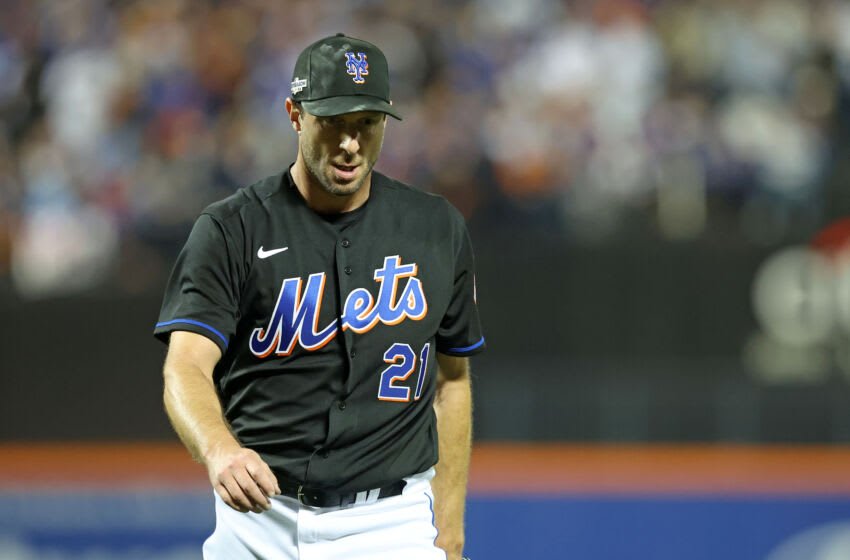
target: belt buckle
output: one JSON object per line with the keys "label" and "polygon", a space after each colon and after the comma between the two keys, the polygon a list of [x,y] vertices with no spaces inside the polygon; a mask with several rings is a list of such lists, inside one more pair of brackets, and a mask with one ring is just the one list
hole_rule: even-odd
{"label": "belt buckle", "polygon": [[303,485],[299,484],[297,490],[297,499],[301,504],[306,505],[304,501]]}

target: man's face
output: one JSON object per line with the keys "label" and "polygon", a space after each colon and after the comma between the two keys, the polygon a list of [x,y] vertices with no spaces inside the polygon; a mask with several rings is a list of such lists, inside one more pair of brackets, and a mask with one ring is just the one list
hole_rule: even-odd
{"label": "man's face", "polygon": [[321,188],[327,193],[340,196],[350,195],[358,191],[371,172],[379,156],[382,146],[386,121],[385,114],[378,112],[357,112],[328,117],[318,117],[303,111],[301,115],[299,145],[306,168]]}

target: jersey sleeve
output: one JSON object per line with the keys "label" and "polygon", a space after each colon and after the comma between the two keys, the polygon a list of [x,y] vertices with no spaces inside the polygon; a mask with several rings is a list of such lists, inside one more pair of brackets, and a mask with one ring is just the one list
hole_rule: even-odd
{"label": "jersey sleeve", "polygon": [[441,353],[453,356],[467,356],[479,353],[485,349],[485,340],[483,335],[478,311],[473,249],[467,229],[460,213],[452,208],[455,220],[455,245],[456,249],[453,290],[451,299],[445,314],[441,321],[436,338],[436,349]]}
{"label": "jersey sleeve", "polygon": [[234,244],[229,242],[228,236],[218,220],[208,214],[202,214],[195,223],[187,241],[177,259],[168,282],[158,321],[153,334],[167,344],[171,332],[178,330],[193,332],[204,336],[215,342],[224,354],[235,330],[238,312],[239,276]]}

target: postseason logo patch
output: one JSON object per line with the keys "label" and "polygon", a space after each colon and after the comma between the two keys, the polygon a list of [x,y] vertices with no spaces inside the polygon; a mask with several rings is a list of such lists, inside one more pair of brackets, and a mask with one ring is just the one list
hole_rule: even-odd
{"label": "postseason logo patch", "polygon": [[296,77],[291,83],[291,93],[294,94],[300,93],[307,85],[307,79],[300,79]]}
{"label": "postseason logo patch", "polygon": [[353,76],[354,83],[359,84],[365,83],[364,76],[369,74],[367,58],[366,54],[362,52],[356,54],[351,51],[345,53],[346,61],[347,74]]}

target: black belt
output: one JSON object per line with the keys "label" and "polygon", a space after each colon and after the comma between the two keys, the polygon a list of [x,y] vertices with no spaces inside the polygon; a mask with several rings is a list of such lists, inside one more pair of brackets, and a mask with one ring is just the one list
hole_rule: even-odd
{"label": "black belt", "polygon": [[369,503],[378,499],[400,495],[406,485],[406,481],[400,480],[380,488],[366,491],[349,493],[340,493],[323,489],[309,488],[302,485],[284,483],[280,485],[282,495],[295,499],[304,505],[312,507],[343,507],[357,503]]}

